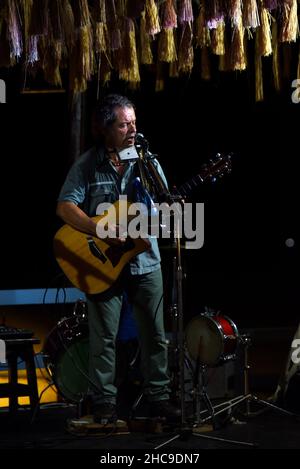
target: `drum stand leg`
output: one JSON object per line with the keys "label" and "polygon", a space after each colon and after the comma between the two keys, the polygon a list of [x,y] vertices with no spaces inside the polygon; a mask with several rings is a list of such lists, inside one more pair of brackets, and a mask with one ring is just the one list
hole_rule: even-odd
{"label": "drum stand leg", "polygon": [[211,401],[207,393],[207,377],[206,379],[207,365],[200,365],[197,362],[196,369],[194,375],[194,384],[192,393],[193,395],[193,399],[194,415],[196,415],[196,420],[194,423],[197,425],[201,425],[203,422],[201,416],[201,404],[203,403],[206,409],[209,414],[214,428],[215,428],[214,409],[212,405]]}
{"label": "drum stand leg", "polygon": [[[249,378],[249,371],[250,369],[248,357],[248,350],[251,343],[251,339],[249,335],[245,335],[240,338],[241,343],[244,347],[244,397],[246,401],[246,407],[244,415],[246,417],[252,417],[257,416],[269,409],[275,410],[285,415],[294,417],[299,418],[299,415],[295,414],[269,402],[259,398],[256,396],[250,393]],[[251,412],[251,402],[254,402],[263,406],[263,408],[255,412]]]}
{"label": "drum stand leg", "polygon": [[[283,414],[288,416],[295,417],[299,420],[299,415],[295,414],[269,402],[259,398],[256,396],[250,393],[249,386],[249,372],[250,368],[248,358],[248,349],[251,344],[251,339],[248,335],[240,336],[240,343],[244,348],[244,355],[243,378],[243,390],[244,394],[240,395],[229,400],[214,407],[214,411],[213,416],[215,417],[225,412],[230,413],[232,409],[238,406],[243,403],[245,404],[245,411],[241,413],[244,417],[249,418],[257,416],[262,414],[267,410],[271,409],[279,412]],[[251,412],[251,403],[261,404],[263,407],[262,409],[255,412]],[[211,419],[211,415],[201,420],[202,422],[206,422]],[[199,414],[206,412],[207,411],[203,411]]]}

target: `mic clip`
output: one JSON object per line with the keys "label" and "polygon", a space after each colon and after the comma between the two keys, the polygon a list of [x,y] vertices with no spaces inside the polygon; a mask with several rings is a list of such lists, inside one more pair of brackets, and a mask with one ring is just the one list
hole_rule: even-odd
{"label": "mic clip", "polygon": [[148,152],[149,147],[149,143],[145,138],[143,134],[139,133],[137,133],[135,137],[135,145],[140,148],[145,152]]}

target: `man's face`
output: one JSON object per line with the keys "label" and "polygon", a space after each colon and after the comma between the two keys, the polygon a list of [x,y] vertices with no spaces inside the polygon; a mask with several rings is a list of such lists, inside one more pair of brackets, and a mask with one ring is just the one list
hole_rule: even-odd
{"label": "man's face", "polygon": [[130,107],[126,107],[124,108],[118,107],[115,112],[117,117],[115,122],[111,126],[107,128],[104,135],[105,139],[105,143],[107,147],[115,148],[119,151],[130,146],[134,145],[135,140],[136,128],[136,118],[134,109]]}

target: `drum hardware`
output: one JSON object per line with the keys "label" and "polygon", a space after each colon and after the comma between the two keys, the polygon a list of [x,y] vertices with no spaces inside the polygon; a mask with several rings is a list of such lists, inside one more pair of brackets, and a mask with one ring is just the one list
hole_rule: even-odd
{"label": "drum hardware", "polygon": [[73,314],[70,317],[62,318],[50,332],[45,342],[43,349],[43,358],[45,367],[48,372],[60,395],[69,403],[81,405],[88,392],[90,381],[88,374],[88,325],[85,316]]}
{"label": "drum hardware", "polygon": [[198,363],[194,372],[193,391],[192,389],[194,414],[196,418],[193,425],[198,426],[203,424],[201,416],[201,404],[203,403],[206,409],[210,416],[211,420],[213,424],[213,428],[215,427],[214,412],[214,408],[208,395],[207,390],[207,365],[201,365]]}
{"label": "drum hardware", "polygon": [[[222,314],[206,308],[205,312],[193,318],[187,325],[185,334],[186,356],[186,361],[192,377],[193,387],[191,393],[193,401],[193,407],[195,419],[195,425],[201,425],[210,420],[214,429],[216,427],[215,412],[207,391],[208,379],[207,374],[209,369],[222,366],[228,362],[236,359],[236,354],[240,339],[239,333],[236,325],[229,317]],[[209,417],[203,418],[202,415],[207,415],[207,412]],[[205,409],[201,410],[203,404]]]}
{"label": "drum hardware", "polygon": [[[215,416],[215,410],[212,404],[207,391],[208,379],[207,375],[209,368],[220,367],[228,362],[236,359],[236,352],[239,345],[240,339],[239,333],[236,324],[228,317],[223,315],[219,312],[205,310],[205,313],[202,313],[191,320],[186,327],[185,341],[186,347],[186,362],[191,373],[193,385],[191,394],[193,401],[193,414],[195,418],[194,426],[202,425],[210,420],[214,429],[216,427]],[[201,409],[204,404],[205,410]],[[203,413],[206,418],[202,417]]]}
{"label": "drum hardware", "polygon": [[[251,337],[247,334],[239,335],[239,344],[243,349],[244,354],[243,375],[243,394],[240,395],[217,405],[213,409],[213,413],[214,417],[218,416],[225,412],[232,417],[232,410],[238,407],[242,404],[245,404],[245,411],[240,413],[244,417],[248,418],[260,415],[266,411],[272,409],[288,416],[299,418],[299,415],[295,414],[269,402],[259,398],[251,393],[250,394],[249,377],[249,373],[250,367],[248,358],[249,354],[248,350],[252,342]],[[255,403],[263,406],[262,409],[255,412],[251,411],[251,403]],[[199,418],[204,424],[211,419],[211,415]],[[200,416],[205,414],[208,411],[204,410],[200,412]]]}

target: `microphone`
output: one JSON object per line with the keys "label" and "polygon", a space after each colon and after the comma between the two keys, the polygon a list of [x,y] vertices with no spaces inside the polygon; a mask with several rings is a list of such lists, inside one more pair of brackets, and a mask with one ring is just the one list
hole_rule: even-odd
{"label": "microphone", "polygon": [[137,133],[135,136],[135,143],[138,145],[142,146],[144,148],[148,148],[149,144],[148,142],[142,133]]}

